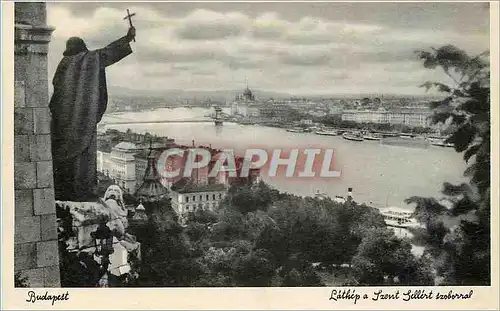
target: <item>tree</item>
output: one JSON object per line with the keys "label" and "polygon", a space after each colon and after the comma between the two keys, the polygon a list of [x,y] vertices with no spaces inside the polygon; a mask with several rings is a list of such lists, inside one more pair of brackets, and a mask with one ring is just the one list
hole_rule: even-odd
{"label": "tree", "polygon": [[261,232],[255,242],[255,249],[264,249],[270,252],[274,258],[277,263],[282,263],[286,258],[286,240],[285,236],[281,232],[280,228],[275,225],[267,225]]}
{"label": "tree", "polygon": [[154,210],[149,217],[149,222],[146,228],[138,238],[142,245],[142,257],[141,270],[139,273],[138,286],[156,287],[179,286],[191,286],[204,272],[204,268],[195,258],[193,252],[194,251],[188,237],[184,232],[182,227],[178,223],[170,206],[165,206]]}
{"label": "tree", "polygon": [[205,267],[205,272],[195,284],[199,286],[269,286],[275,273],[275,264],[271,255],[267,250],[259,249],[253,249],[252,243],[247,240],[236,240],[225,244],[217,243],[213,243],[204,253],[200,259],[201,264]]}
{"label": "tree", "polygon": [[186,233],[192,242],[198,242],[200,241],[208,235],[208,229],[206,225],[196,222],[189,222],[185,230]]}
{"label": "tree", "polygon": [[216,213],[210,210],[206,209],[197,209],[194,213],[190,213],[188,216],[188,221],[190,222],[194,222],[202,224],[208,224],[215,223],[218,219]]}
{"label": "tree", "polygon": [[412,254],[411,250],[412,246],[408,241],[397,238],[392,230],[385,228],[370,229],[370,233],[365,236],[358,248],[357,254],[352,258],[352,264],[355,278],[359,285],[368,285],[372,286],[388,284],[421,285],[433,285],[433,277],[423,260],[418,259]]}
{"label": "tree", "polygon": [[235,281],[244,286],[251,286],[255,287],[270,286],[276,269],[271,253],[266,250],[258,249],[259,250],[254,250],[243,256],[236,259],[234,266]]}
{"label": "tree", "polygon": [[294,254],[301,254],[302,259],[310,263],[319,262],[326,264],[339,264],[349,263],[355,254],[362,239],[366,235],[369,228],[384,228],[385,224],[379,213],[368,207],[351,202],[344,204],[337,203],[330,200],[321,200],[310,198],[302,198],[288,197],[274,203],[276,207],[269,212],[270,217],[275,221],[274,226],[264,229],[256,244],[271,251],[280,262]]}
{"label": "tree", "polygon": [[272,201],[273,192],[265,183],[261,182],[255,187],[250,185],[246,185],[234,186],[229,189],[229,193],[228,197],[230,201],[230,206],[236,209],[240,212],[244,214],[249,212],[253,212],[259,210],[266,211],[269,207]]}
{"label": "tree", "polygon": [[[440,82],[427,82],[422,85],[428,89],[433,88],[446,95],[444,99],[430,104],[433,109],[432,123],[448,123],[451,134],[446,141],[452,143],[457,152],[463,153],[463,158],[469,165],[463,174],[470,178],[470,182],[459,185],[444,183],[443,192],[452,204],[451,208],[447,208],[435,199],[414,197],[408,199],[407,203],[416,203],[416,215],[425,226],[426,230],[418,233],[417,238],[427,242],[427,249],[432,255],[437,270],[444,283],[458,285],[490,285],[490,114],[489,53],[485,52],[473,57],[469,56],[466,52],[451,45],[447,45],[430,51],[419,51],[418,55],[426,69],[434,69],[441,68],[452,81],[450,85]],[[446,226],[443,220],[445,217],[458,218],[461,224],[455,227]]]}
{"label": "tree", "polygon": [[311,265],[309,261],[305,260],[302,254],[296,253],[292,253],[282,267],[278,276],[279,278],[276,282],[278,286],[295,287],[303,287],[312,286],[316,287],[324,285],[320,277],[316,274]]}

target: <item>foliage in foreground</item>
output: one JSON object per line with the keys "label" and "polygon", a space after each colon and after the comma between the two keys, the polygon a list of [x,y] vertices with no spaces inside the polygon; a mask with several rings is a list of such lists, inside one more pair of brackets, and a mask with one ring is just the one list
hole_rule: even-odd
{"label": "foliage in foreground", "polygon": [[[377,210],[352,202],[341,204],[332,201],[301,197],[280,193],[261,183],[254,187],[244,186],[234,187],[216,212],[198,211],[192,215],[186,227],[180,227],[170,215],[160,210],[158,215],[151,217],[150,230],[143,238],[143,261],[138,286],[318,286],[333,285],[325,283],[318,270],[318,265],[329,271],[323,272],[333,275],[341,273],[334,267],[352,266],[352,271],[357,271],[368,265],[373,268],[361,274],[348,272],[357,284],[375,285],[392,284],[386,280],[397,278],[402,283],[414,285],[427,285],[431,277],[412,253],[409,243],[396,238],[393,231],[386,229],[383,219]],[[375,249],[379,249],[386,254],[386,261],[381,261]],[[380,235],[389,241],[373,240],[374,235]]]}
{"label": "foliage in foreground", "polygon": [[[434,198],[411,197],[406,202],[416,203],[416,213],[418,218],[424,225],[426,229],[415,231],[417,240],[426,246],[426,254],[432,258],[434,268],[441,279],[441,284],[456,285],[490,285],[490,279],[490,164],[490,74],[488,52],[472,57],[465,52],[451,45],[429,51],[422,51],[418,53],[426,69],[442,69],[452,83],[448,85],[441,82],[427,82],[423,86],[427,88],[434,88],[446,95],[443,100],[432,103],[434,109],[433,122],[447,124],[451,134],[447,140],[454,145],[456,152],[463,153],[463,158],[469,165],[464,174],[471,182],[458,185],[443,183],[443,193],[451,204],[451,208],[446,207]],[[449,223],[459,223],[455,226],[446,225]]]}

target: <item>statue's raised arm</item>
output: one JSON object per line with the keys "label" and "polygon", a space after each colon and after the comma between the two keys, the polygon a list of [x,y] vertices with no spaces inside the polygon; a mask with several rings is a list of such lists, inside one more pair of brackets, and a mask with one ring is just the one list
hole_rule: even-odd
{"label": "statue's raised arm", "polygon": [[111,65],[119,61],[133,52],[131,48],[130,43],[135,37],[135,27],[130,27],[127,34],[119,39],[111,43],[105,47],[98,50],[101,65],[103,68]]}

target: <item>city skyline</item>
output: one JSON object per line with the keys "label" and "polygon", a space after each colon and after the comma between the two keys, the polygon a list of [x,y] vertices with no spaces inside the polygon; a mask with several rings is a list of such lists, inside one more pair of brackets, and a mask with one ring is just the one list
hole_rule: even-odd
{"label": "city skyline", "polygon": [[[137,42],[133,43],[134,54],[117,66],[111,66],[108,70],[109,88],[122,88],[143,92],[175,89],[190,90],[223,90],[244,88],[247,79],[251,88],[267,91],[305,95],[385,93],[411,95],[425,94],[425,90],[418,86],[428,80],[447,80],[442,72],[425,69],[415,55],[415,50],[453,44],[474,55],[489,48],[489,10],[486,3],[289,3],[261,3],[257,6],[247,3],[84,3],[86,4],[57,2],[47,4],[48,23],[55,28],[50,48],[48,68],[50,80],[64,49],[65,41],[72,36],[82,36],[90,49],[99,48],[125,34],[128,24],[123,20],[127,8],[136,13],[133,21],[137,31]],[[475,25],[467,24],[467,19],[476,19]]]}

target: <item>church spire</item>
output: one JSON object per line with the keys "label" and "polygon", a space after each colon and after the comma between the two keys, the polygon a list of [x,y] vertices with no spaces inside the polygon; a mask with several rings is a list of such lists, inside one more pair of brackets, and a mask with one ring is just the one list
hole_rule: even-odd
{"label": "church spire", "polygon": [[152,140],[150,140],[149,155],[148,153],[147,161],[148,161],[143,181],[143,183],[136,192],[136,198],[145,202],[156,202],[161,200],[167,193],[167,189],[161,184],[160,180],[160,176],[157,169],[156,164],[157,160],[152,145]]}
{"label": "church spire", "polygon": [[153,152],[152,144],[152,140],[150,140],[149,154],[148,155],[147,159],[148,161],[144,177],[144,181],[148,180],[151,181],[160,181],[160,177],[156,167],[156,158]]}

